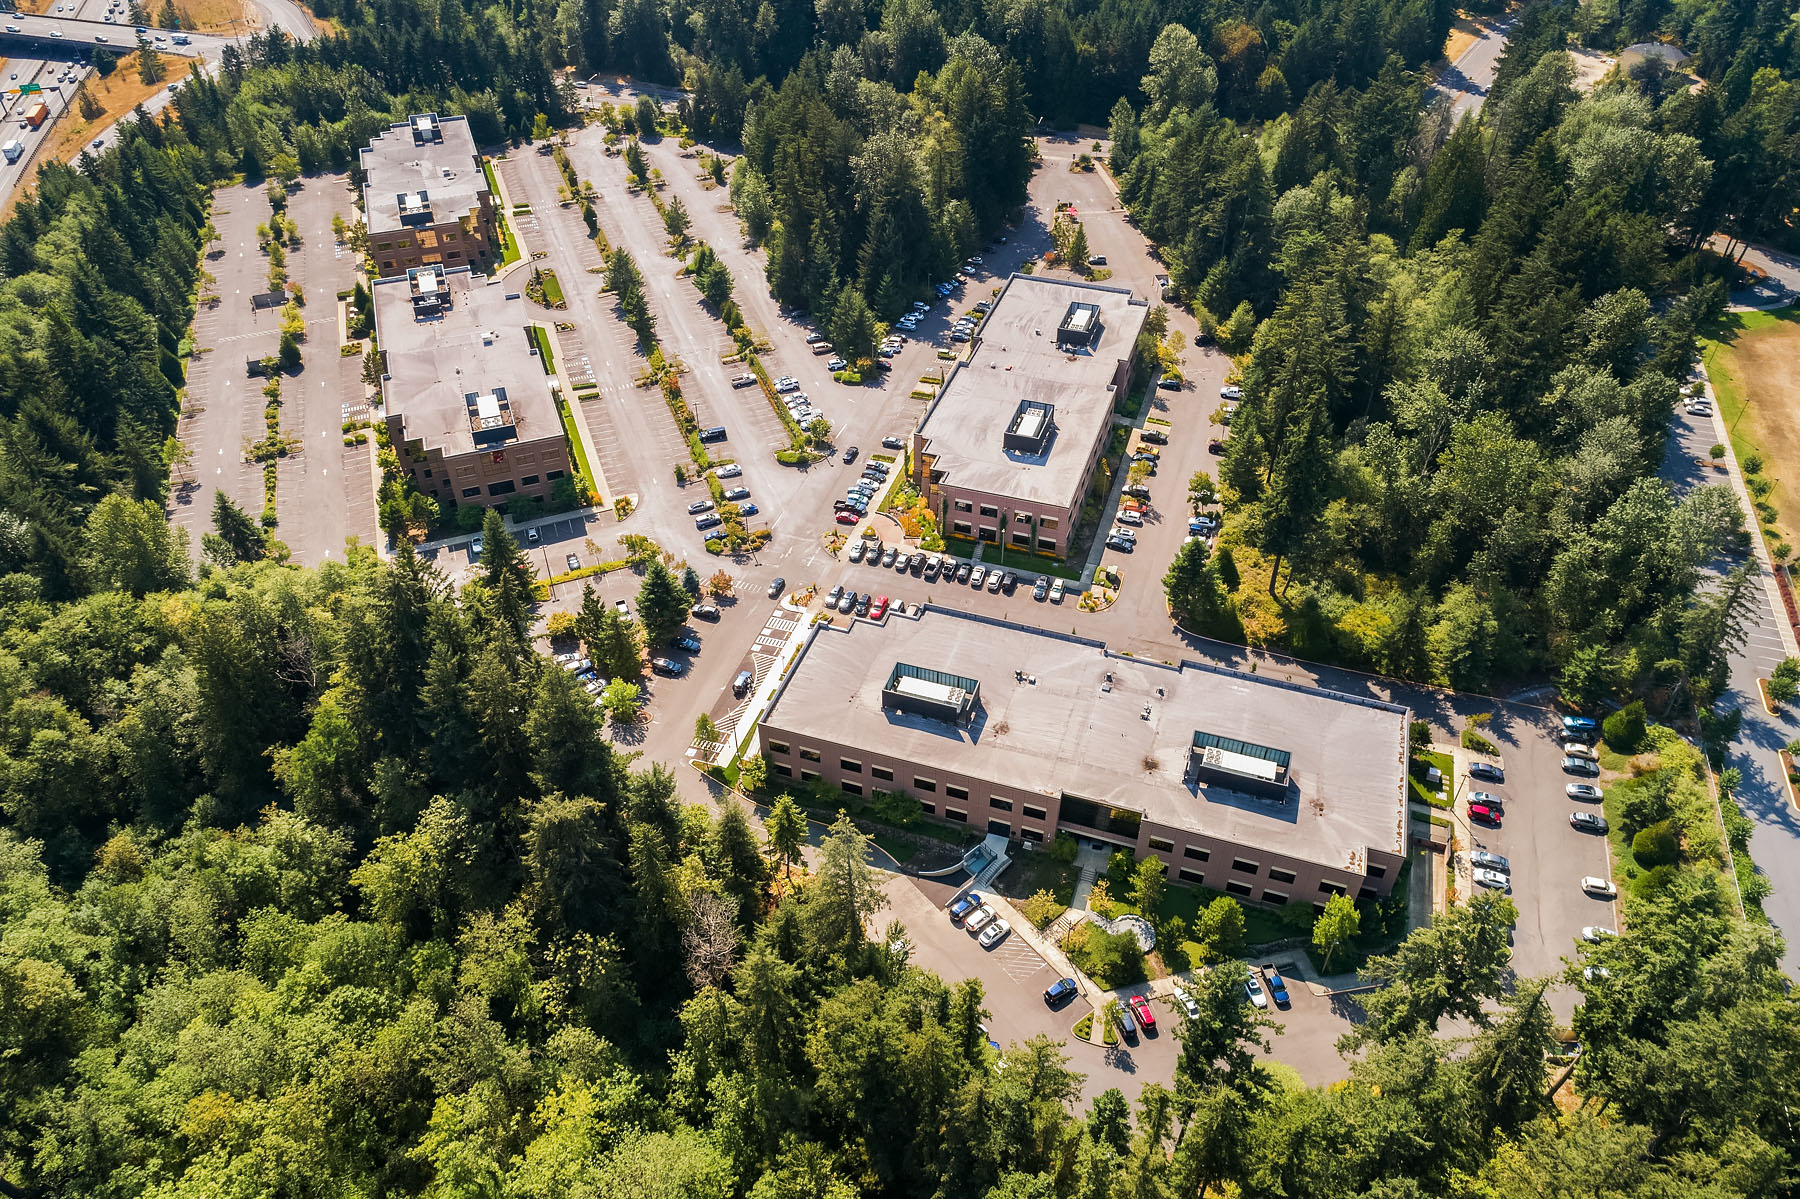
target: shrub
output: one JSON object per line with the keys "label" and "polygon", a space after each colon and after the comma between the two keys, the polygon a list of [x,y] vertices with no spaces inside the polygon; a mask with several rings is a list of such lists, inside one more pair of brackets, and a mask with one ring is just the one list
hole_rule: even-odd
{"label": "shrub", "polygon": [[1763,459],[1757,454],[1751,453],[1744,456],[1740,463],[1746,475],[1756,475],[1761,473],[1764,465]]}
{"label": "shrub", "polygon": [[1792,701],[1800,691],[1800,659],[1785,658],[1773,668],[1767,687],[1771,700],[1777,703],[1784,703]]}
{"label": "shrub", "polygon": [[1632,853],[1639,865],[1648,868],[1674,864],[1679,857],[1680,847],[1679,837],[1672,821],[1665,819],[1640,830],[1632,840]]}
{"label": "shrub", "polygon": [[1134,936],[1128,932],[1111,934],[1094,925],[1084,923],[1077,926],[1063,942],[1063,947],[1075,964],[1104,988],[1111,989],[1142,981],[1145,976],[1143,955]]}
{"label": "shrub", "polygon": [[1709,454],[1712,459],[1716,461],[1721,460],[1725,457],[1726,447],[1722,444],[1715,443],[1710,449]]}
{"label": "shrub", "polygon": [[1065,864],[1071,864],[1076,860],[1078,853],[1078,842],[1068,831],[1060,831],[1051,843],[1048,852],[1052,860]]}
{"label": "shrub", "polygon": [[1609,746],[1621,754],[1634,754],[1641,748],[1646,734],[1646,721],[1642,701],[1634,701],[1625,707],[1606,716],[1602,724],[1604,739]]}
{"label": "shrub", "polygon": [[1038,891],[1023,902],[1020,909],[1023,915],[1038,929],[1043,929],[1064,913],[1068,908],[1047,889]]}

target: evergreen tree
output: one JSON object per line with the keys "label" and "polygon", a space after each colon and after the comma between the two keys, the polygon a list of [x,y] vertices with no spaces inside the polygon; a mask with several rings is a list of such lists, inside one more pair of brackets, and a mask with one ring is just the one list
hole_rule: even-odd
{"label": "evergreen tree", "polygon": [[650,561],[637,597],[637,616],[643,625],[647,642],[652,646],[662,646],[678,633],[687,620],[691,602],[673,572],[658,558]]}

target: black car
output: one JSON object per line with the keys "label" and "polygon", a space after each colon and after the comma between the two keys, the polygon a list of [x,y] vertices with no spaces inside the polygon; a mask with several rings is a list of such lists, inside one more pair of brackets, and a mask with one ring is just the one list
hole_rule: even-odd
{"label": "black car", "polygon": [[1043,992],[1045,1003],[1053,1008],[1068,1000],[1077,994],[1078,989],[1074,979],[1069,976],[1058,980]]}
{"label": "black car", "polygon": [[654,673],[669,677],[680,677],[685,671],[685,666],[681,663],[671,659],[658,657],[651,659],[651,667]]}
{"label": "black car", "polygon": [[908,573],[913,576],[917,577],[922,575],[925,562],[925,555],[922,553],[916,553],[912,555],[908,568]]}
{"label": "black car", "polygon": [[1498,783],[1503,783],[1505,779],[1504,771],[1502,767],[1496,764],[1483,761],[1477,761],[1470,764],[1468,772],[1471,778]]}
{"label": "black car", "polygon": [[720,619],[720,611],[715,605],[708,603],[703,603],[694,606],[691,610],[691,615],[699,619],[715,622]]}
{"label": "black car", "polygon": [[851,446],[844,451],[842,457],[843,464],[851,464],[856,460],[860,453],[860,448],[856,446]]}
{"label": "black car", "polygon": [[889,449],[900,450],[904,448],[904,441],[899,437],[895,436],[883,437],[882,443],[883,447]]}
{"label": "black car", "polygon": [[777,576],[771,583],[768,590],[768,594],[769,598],[777,598],[782,594],[785,589],[785,578]]}
{"label": "black car", "polygon": [[972,569],[972,564],[966,561],[959,564],[956,576],[956,582],[961,583],[967,583],[970,577]]}
{"label": "black car", "polygon": [[1176,391],[1181,389],[1182,385],[1180,380],[1166,376],[1158,380],[1157,387],[1162,390]]}
{"label": "black car", "polygon": [[872,595],[869,593],[859,593],[855,607],[856,616],[866,616],[869,612],[872,601]]}
{"label": "black car", "polygon": [[684,632],[675,636],[670,642],[671,648],[677,648],[692,653],[698,653],[701,648],[701,641],[691,633]]}
{"label": "black car", "polygon": [[1004,593],[1008,595],[1013,594],[1017,583],[1017,578],[1014,572],[1009,570],[1004,572],[1002,578],[1001,588]]}

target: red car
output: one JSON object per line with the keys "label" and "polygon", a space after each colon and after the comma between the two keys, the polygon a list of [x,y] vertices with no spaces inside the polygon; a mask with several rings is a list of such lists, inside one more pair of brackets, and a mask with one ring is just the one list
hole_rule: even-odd
{"label": "red car", "polygon": [[1141,1027],[1146,1034],[1154,1034],[1156,1030],[1156,1021],[1149,1003],[1143,995],[1132,995],[1128,1001],[1133,1014]]}
{"label": "red car", "polygon": [[1476,822],[1495,826],[1499,826],[1501,822],[1501,813],[1495,809],[1483,804],[1472,804],[1468,808],[1469,819]]}
{"label": "red car", "polygon": [[889,607],[889,597],[881,594],[875,597],[870,615],[871,620],[881,620]]}
{"label": "red car", "polygon": [[861,519],[854,511],[844,510],[838,512],[836,516],[837,523],[848,525],[854,525]]}

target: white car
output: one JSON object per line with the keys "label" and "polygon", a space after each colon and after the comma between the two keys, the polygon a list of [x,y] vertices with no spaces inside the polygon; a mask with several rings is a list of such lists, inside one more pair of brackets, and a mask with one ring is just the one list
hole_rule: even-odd
{"label": "white car", "polygon": [[992,948],[1007,936],[1011,930],[1007,921],[1003,919],[997,919],[981,932],[978,939],[980,945],[984,948]]}
{"label": "white car", "polygon": [[798,380],[790,376],[781,376],[776,379],[774,385],[777,391],[784,393],[798,390],[800,385]]}
{"label": "white car", "polygon": [[1063,600],[1065,593],[1064,583],[1061,579],[1057,579],[1052,584],[1049,593],[1050,602],[1059,603]]}
{"label": "white car", "polygon": [[720,479],[740,477],[742,473],[741,467],[735,463],[728,463],[715,469],[713,474]]}
{"label": "white car", "polygon": [[615,609],[620,616],[627,618],[631,615],[626,599],[622,597],[615,598]]}
{"label": "white car", "polygon": [[1584,876],[1581,880],[1581,887],[1583,891],[1589,894],[1610,899],[1617,898],[1617,888],[1611,880],[1595,876]]}
{"label": "white car", "polygon": [[1472,871],[1475,884],[1483,887],[1505,891],[1510,890],[1510,881],[1508,876],[1496,870],[1481,868],[1477,868]]}
{"label": "white car", "polygon": [[1598,943],[1618,935],[1615,930],[1604,926],[1585,926],[1581,931],[1580,935],[1582,940],[1589,943]]}
{"label": "white car", "polygon": [[971,587],[977,589],[981,589],[986,577],[986,570],[983,566],[977,565],[972,572],[970,582]]}
{"label": "white car", "polygon": [[1268,999],[1259,981],[1255,976],[1251,975],[1245,979],[1244,985],[1249,1000],[1257,1009],[1266,1009],[1268,1005]]}
{"label": "white car", "polygon": [[998,919],[998,913],[992,908],[984,904],[978,911],[969,916],[965,922],[965,929],[972,933],[977,933]]}
{"label": "white car", "polygon": [[1566,794],[1569,798],[1593,801],[1600,801],[1603,797],[1603,792],[1597,787],[1591,784],[1583,783],[1571,783],[1566,785],[1565,790]]}
{"label": "white car", "polygon": [[1189,990],[1183,987],[1176,987],[1174,993],[1178,1002],[1189,1017],[1198,1019],[1200,1015],[1200,1007]]}
{"label": "white car", "polygon": [[1610,972],[1607,968],[1598,966],[1589,966],[1583,969],[1583,978],[1590,982],[1610,979]]}
{"label": "white car", "polygon": [[1565,756],[1582,758],[1592,761],[1597,761],[1597,753],[1585,743],[1573,741],[1565,741],[1562,745],[1562,751]]}

